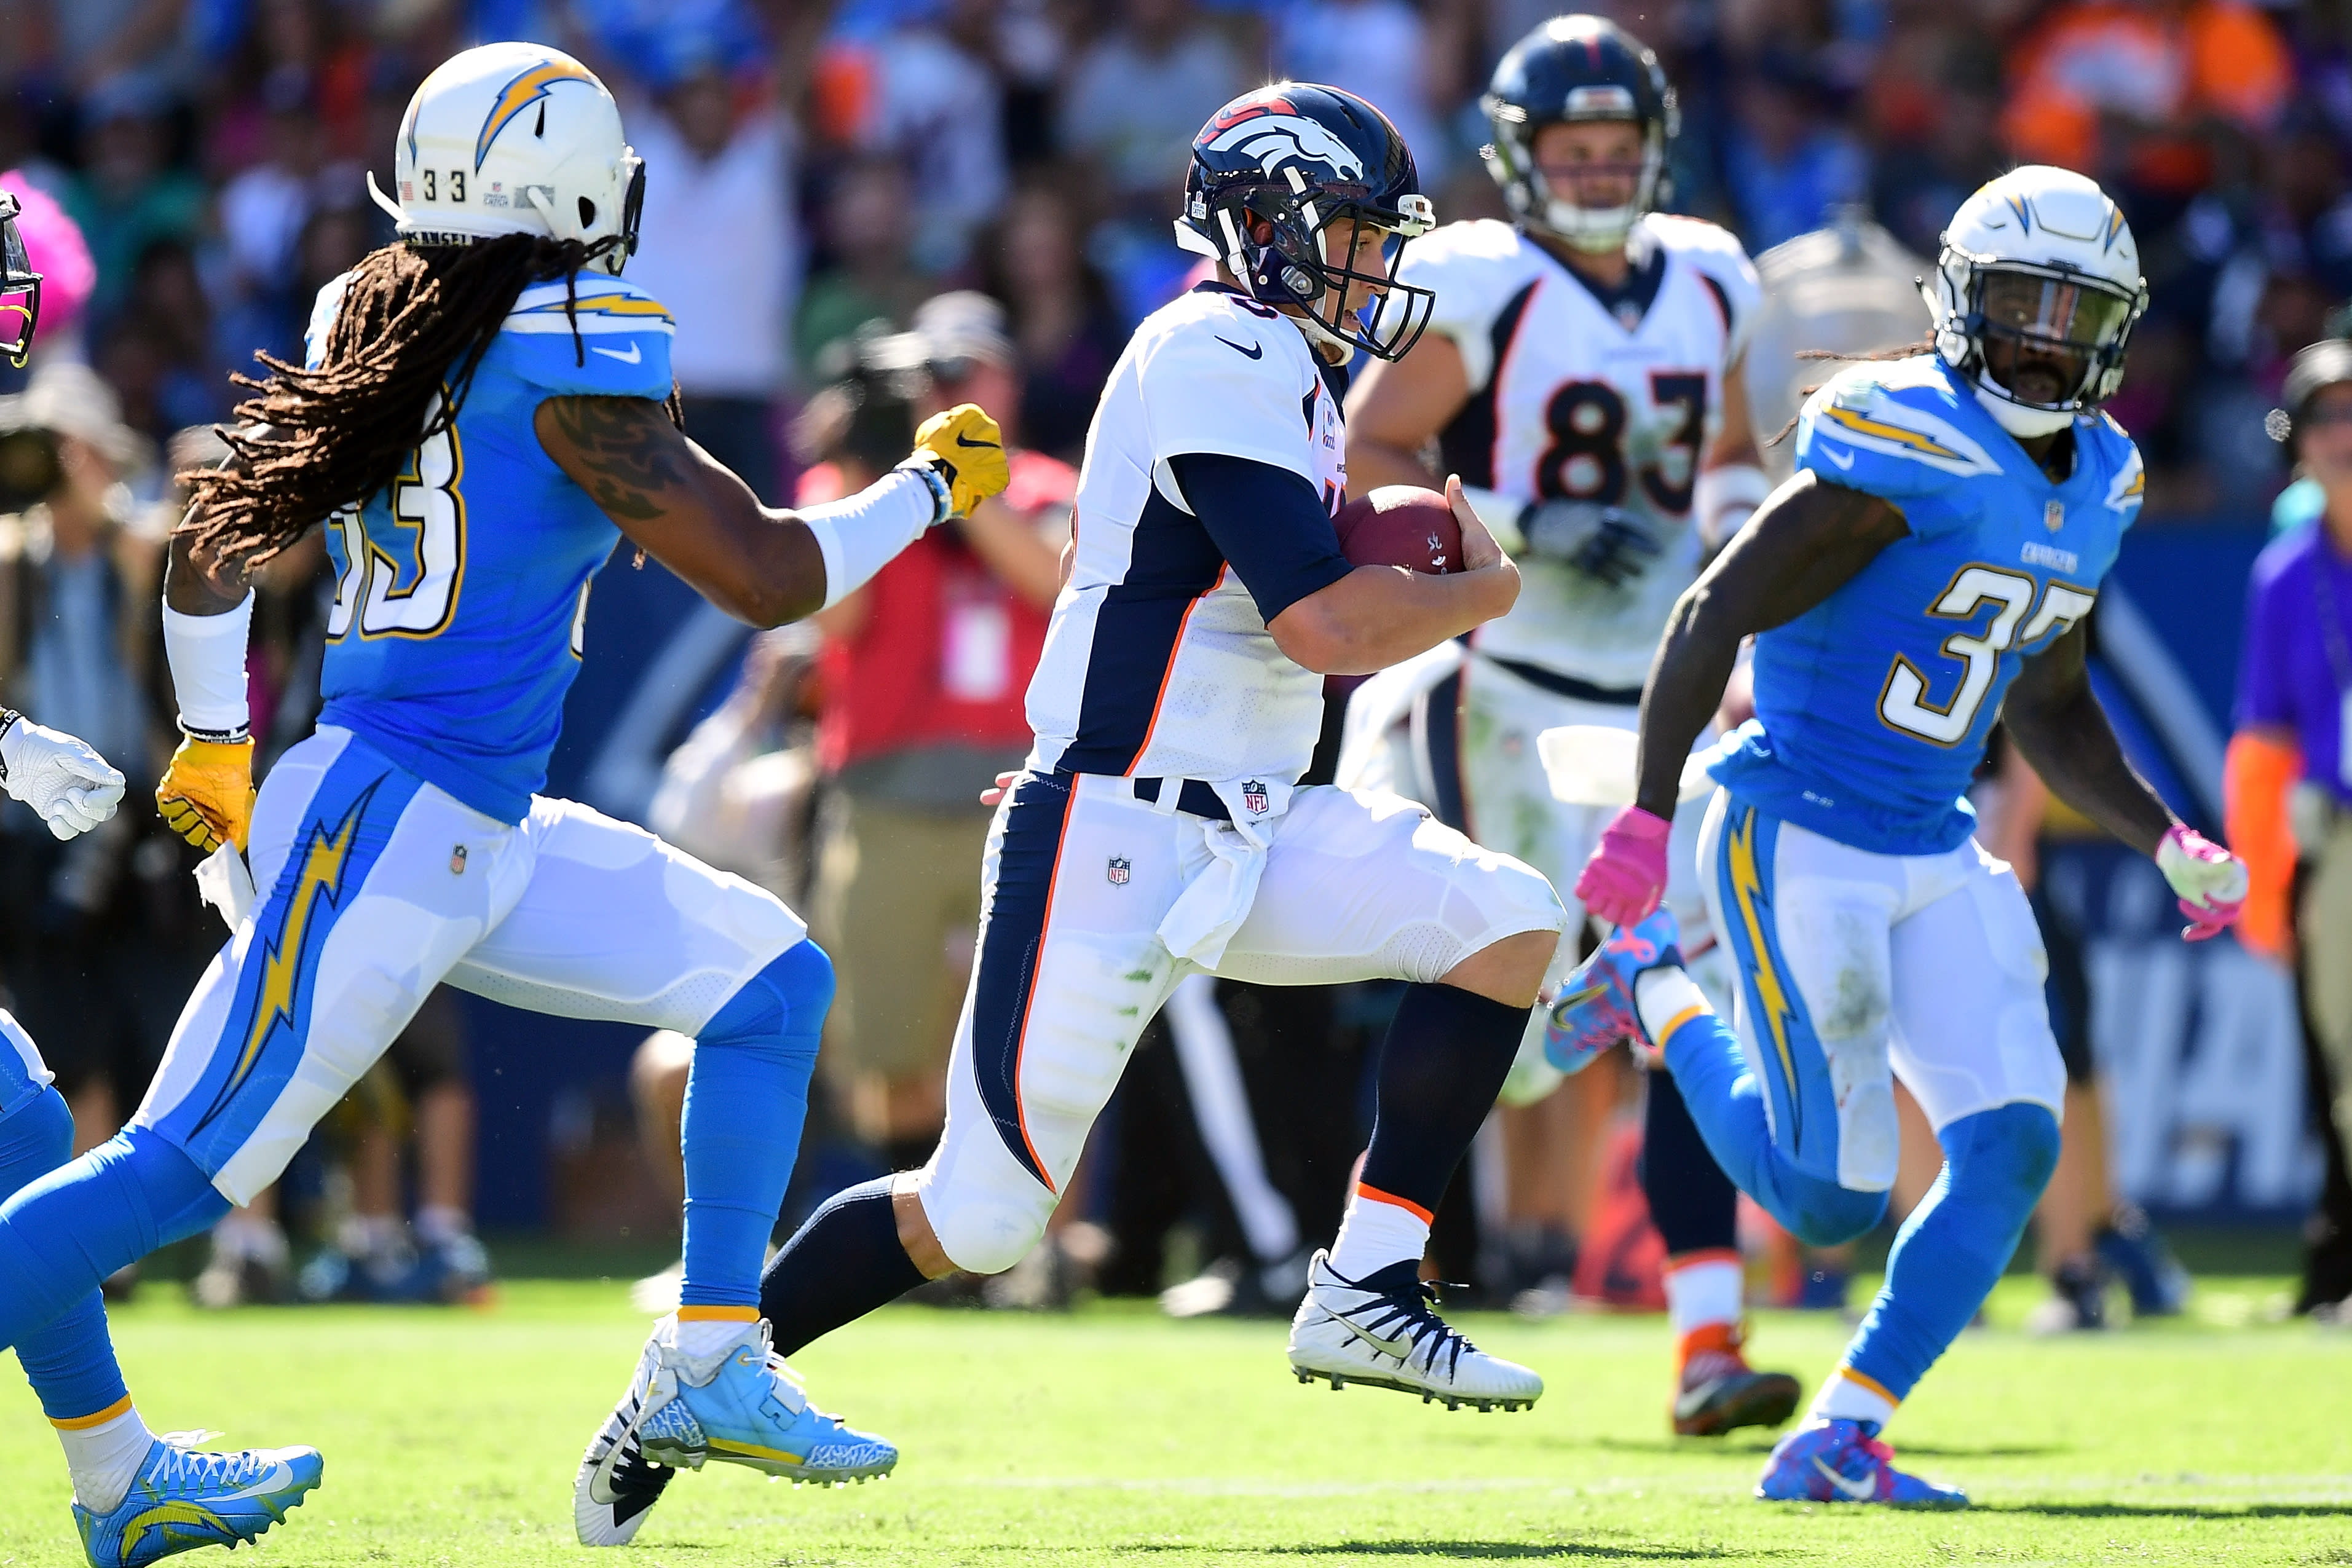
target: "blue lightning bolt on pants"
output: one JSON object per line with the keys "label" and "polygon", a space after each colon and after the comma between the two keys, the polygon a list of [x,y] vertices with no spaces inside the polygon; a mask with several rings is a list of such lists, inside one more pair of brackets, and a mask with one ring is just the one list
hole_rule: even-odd
{"label": "blue lightning bolt on pants", "polygon": [[1937,1130],[1948,1161],[1935,1195],[1906,1224],[1885,1288],[1848,1361],[1900,1398],[1968,1321],[2005,1265],[2053,1163],[2064,1080],[2042,991],[2046,962],[2025,898],[2010,869],[1969,842],[1943,854],[1897,857],[1859,851],[1782,821],[1718,789],[1700,836],[1701,868],[1708,873],[1711,915],[1736,959],[1741,983],[1731,1027],[1709,1014],[1683,1024],[1664,1042],[1667,1063],[1705,1139],[1726,1172],[1797,1236],[1816,1246],[1847,1240],[1878,1222],[1900,1152],[1892,1081],[1898,1073]]}

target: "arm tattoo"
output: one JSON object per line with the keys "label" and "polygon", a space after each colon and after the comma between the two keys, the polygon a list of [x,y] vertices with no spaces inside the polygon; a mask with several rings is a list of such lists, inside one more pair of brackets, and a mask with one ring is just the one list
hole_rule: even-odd
{"label": "arm tattoo", "polygon": [[572,396],[549,399],[547,404],[560,435],[578,453],[583,485],[605,513],[616,520],[653,521],[667,510],[659,497],[688,483],[685,443],[660,406],[646,400],[602,396]]}

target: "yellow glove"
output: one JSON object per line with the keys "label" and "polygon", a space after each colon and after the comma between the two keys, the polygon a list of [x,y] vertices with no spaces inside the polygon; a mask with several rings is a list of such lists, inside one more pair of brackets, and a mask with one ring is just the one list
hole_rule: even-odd
{"label": "yellow glove", "polygon": [[1003,491],[1009,482],[1009,467],[999,424],[976,404],[964,403],[930,417],[918,429],[911,462],[928,463],[948,485],[950,516],[966,516],[982,501]]}
{"label": "yellow glove", "polygon": [[158,809],[166,824],[195,848],[210,852],[226,839],[242,851],[247,844],[256,792],[251,780],[253,746],[249,739],[227,744],[184,737],[155,791]]}

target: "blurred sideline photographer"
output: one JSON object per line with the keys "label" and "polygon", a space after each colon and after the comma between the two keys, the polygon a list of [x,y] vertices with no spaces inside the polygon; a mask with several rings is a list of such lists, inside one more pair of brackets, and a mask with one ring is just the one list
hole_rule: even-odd
{"label": "blurred sideline photographer", "polygon": [[[1056,592],[1076,475],[1065,464],[1019,448],[1020,374],[1001,306],[975,292],[940,295],[918,308],[910,331],[868,342],[866,389],[902,393],[907,422],[968,401],[1003,419],[1013,478],[1005,492],[961,522],[921,538],[864,587],[816,618],[826,641],[818,669],[825,695],[817,746],[828,797],[813,900],[813,922],[835,961],[838,985],[825,1061],[858,1134],[898,1170],[921,1165],[944,1121],[944,1074],[979,914],[981,857],[992,813],[978,801],[999,772],[1018,768],[1030,742],[1024,699]],[[846,463],[804,478],[802,506],[830,498],[818,488],[857,484]]]}
{"label": "blurred sideline photographer", "polygon": [[2289,529],[2263,550],[2252,574],[2234,733],[2226,767],[2228,837],[2248,861],[2252,884],[2241,936],[2248,947],[2295,965],[2309,1038],[2310,1095],[2326,1152],[2326,1179],[2311,1221],[2298,1312],[2352,1324],[2352,1185],[2346,1179],[2345,1144],[2352,1139],[2352,753],[2345,744],[2352,721],[2352,343],[2333,340],[2307,346],[2294,360],[2270,425],[2301,476],[2317,483],[2326,502],[2318,520]]}

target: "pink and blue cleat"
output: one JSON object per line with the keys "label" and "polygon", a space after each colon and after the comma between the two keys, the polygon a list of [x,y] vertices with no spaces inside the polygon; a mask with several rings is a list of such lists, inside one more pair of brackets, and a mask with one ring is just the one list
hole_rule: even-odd
{"label": "pink and blue cleat", "polygon": [[1680,965],[1678,928],[1672,914],[1662,907],[1633,926],[1618,926],[1595,952],[1567,977],[1551,1004],[1545,1030],[1545,1058],[1555,1070],[1566,1074],[1580,1072],[1621,1040],[1641,1051],[1651,1047],[1641,1024],[1633,992],[1634,978],[1643,972],[1664,965]]}
{"label": "pink and blue cleat", "polygon": [[1773,1449],[1754,1496],[1766,1500],[1874,1503],[1921,1509],[1961,1509],[1969,1505],[1965,1492],[1895,1469],[1891,1448],[1878,1437],[1876,1422],[1844,1419],[1816,1420],[1785,1436]]}

